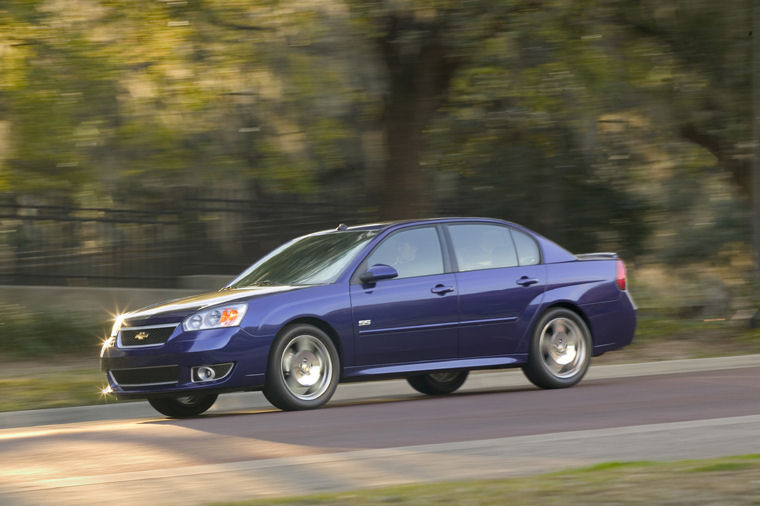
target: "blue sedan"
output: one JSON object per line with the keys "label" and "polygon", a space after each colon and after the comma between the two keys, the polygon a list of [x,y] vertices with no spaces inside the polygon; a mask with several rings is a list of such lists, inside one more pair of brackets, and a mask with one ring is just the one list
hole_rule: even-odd
{"label": "blue sedan", "polygon": [[286,411],[321,407],[331,398],[339,382],[404,377],[415,390],[432,395],[452,393],[462,385],[472,369],[521,367],[528,379],[541,388],[563,388],[580,382],[592,357],[631,343],[636,325],[635,307],[628,292],[625,265],[613,252],[576,255],[524,227],[497,219],[461,218],[384,223],[349,227],[344,225],[293,239],[259,260],[220,291],[162,303],[118,316],[101,352],[101,367],[108,377],[108,390],[120,398],[146,398],[157,411],[171,417],[190,417],[205,412],[222,392],[260,389],[272,404]]}

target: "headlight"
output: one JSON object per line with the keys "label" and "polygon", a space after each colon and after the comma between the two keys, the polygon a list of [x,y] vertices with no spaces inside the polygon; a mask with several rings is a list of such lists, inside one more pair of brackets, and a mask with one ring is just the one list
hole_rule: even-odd
{"label": "headlight", "polygon": [[218,328],[238,326],[242,320],[247,310],[247,304],[234,304],[232,305],[222,306],[209,309],[195,313],[187,317],[182,323],[183,331],[191,331]]}

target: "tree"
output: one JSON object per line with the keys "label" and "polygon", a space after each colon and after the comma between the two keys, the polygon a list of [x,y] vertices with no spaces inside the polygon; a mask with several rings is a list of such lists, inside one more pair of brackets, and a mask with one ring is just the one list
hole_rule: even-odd
{"label": "tree", "polygon": [[427,129],[441,107],[447,102],[452,79],[465,63],[477,55],[479,45],[514,22],[515,17],[536,7],[532,1],[399,1],[350,2],[356,25],[368,39],[384,73],[386,84],[382,105],[381,122],[385,146],[385,156],[379,205],[381,218],[404,218],[430,214],[434,210],[430,176],[420,165]]}

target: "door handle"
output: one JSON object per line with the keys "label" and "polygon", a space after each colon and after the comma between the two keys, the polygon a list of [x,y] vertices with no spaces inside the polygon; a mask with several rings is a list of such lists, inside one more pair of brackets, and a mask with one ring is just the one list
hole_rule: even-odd
{"label": "door handle", "polygon": [[451,286],[447,286],[442,284],[439,284],[431,288],[431,292],[439,295],[443,295],[447,293],[455,291],[453,290],[455,289]]}
{"label": "door handle", "polygon": [[515,282],[519,285],[526,287],[535,284],[539,282],[539,280],[535,278],[530,278],[527,276],[523,276]]}

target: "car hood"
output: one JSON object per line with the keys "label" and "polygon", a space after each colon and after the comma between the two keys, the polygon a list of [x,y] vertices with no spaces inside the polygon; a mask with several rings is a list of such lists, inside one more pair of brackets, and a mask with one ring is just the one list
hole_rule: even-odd
{"label": "car hood", "polygon": [[120,315],[124,326],[135,326],[177,323],[192,313],[203,308],[238,301],[245,301],[266,295],[304,288],[304,286],[266,286],[224,290],[200,294],[178,299],[162,302]]}

